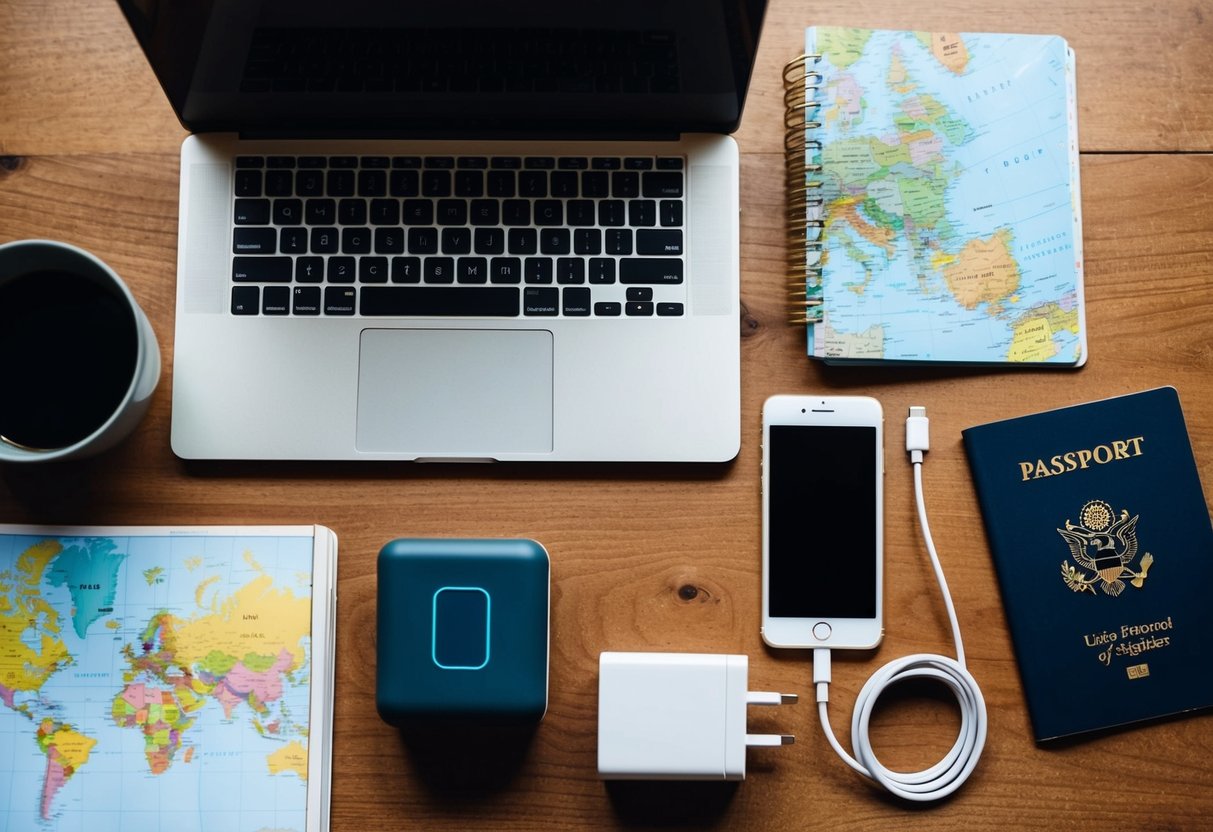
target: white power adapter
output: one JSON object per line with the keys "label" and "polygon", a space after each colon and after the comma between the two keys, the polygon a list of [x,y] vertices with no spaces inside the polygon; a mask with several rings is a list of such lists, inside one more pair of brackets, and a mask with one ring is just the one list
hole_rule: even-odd
{"label": "white power adapter", "polygon": [[748,657],[743,655],[603,652],[600,656],[598,735],[598,771],[602,779],[744,780],[747,747],[785,745],[795,741],[791,735],[746,733],[747,705],[776,705],[796,702],[797,695],[748,691]]}

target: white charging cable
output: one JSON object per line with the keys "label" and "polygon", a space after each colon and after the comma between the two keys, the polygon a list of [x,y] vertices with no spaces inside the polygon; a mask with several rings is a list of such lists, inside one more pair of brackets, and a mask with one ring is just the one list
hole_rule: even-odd
{"label": "white charging cable", "polygon": [[[880,668],[865,684],[858,695],[852,719],[851,734],[854,756],[844,750],[835,736],[828,718],[828,687],[831,677],[829,648],[814,649],[813,676],[820,719],[827,739],[841,758],[856,771],[878,783],[890,792],[906,800],[928,802],[946,797],[962,785],[976,766],[987,737],[987,710],[979,686],[965,667],[964,649],[954,606],[929,528],[922,488],[922,466],[924,453],[929,449],[928,422],[924,407],[911,407],[906,426],[906,449],[913,467],[916,502],[920,528],[945,603],[958,659],[936,654],[913,654],[892,661]],[[913,678],[935,679],[948,687],[956,697],[961,713],[961,726],[956,742],[942,760],[927,769],[917,772],[896,772],[881,764],[870,745],[869,728],[872,712],[879,697],[889,686]]]}

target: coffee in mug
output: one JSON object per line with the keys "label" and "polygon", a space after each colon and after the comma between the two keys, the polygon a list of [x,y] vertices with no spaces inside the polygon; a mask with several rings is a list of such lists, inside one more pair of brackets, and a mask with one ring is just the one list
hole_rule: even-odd
{"label": "coffee in mug", "polygon": [[145,411],[159,376],[159,351],[146,318],[123,282],[102,261],[75,247],[47,241],[24,241],[0,246],[0,359],[5,369],[0,381],[5,389],[0,398],[0,459],[30,461],[88,455],[110,446],[127,434]]}

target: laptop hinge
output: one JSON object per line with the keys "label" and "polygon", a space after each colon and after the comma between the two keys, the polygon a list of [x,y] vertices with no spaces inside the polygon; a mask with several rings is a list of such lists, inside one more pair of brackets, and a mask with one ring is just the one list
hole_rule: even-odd
{"label": "laptop hinge", "polygon": [[476,130],[444,130],[399,132],[395,131],[351,130],[322,130],[296,131],[268,130],[245,130],[238,133],[240,140],[304,140],[314,141],[343,140],[446,141],[588,141],[605,142],[676,141],[681,137],[678,132],[658,131],[620,134],[586,130],[537,133],[532,131]]}

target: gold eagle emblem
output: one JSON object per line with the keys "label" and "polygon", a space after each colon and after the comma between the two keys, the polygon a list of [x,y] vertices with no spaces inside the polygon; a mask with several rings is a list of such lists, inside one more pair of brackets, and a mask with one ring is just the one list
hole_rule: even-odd
{"label": "gold eagle emblem", "polygon": [[1122,509],[1118,518],[1109,504],[1101,500],[1092,500],[1084,505],[1079,516],[1079,526],[1066,519],[1065,528],[1056,529],[1070,547],[1071,555],[1077,566],[1071,564],[1069,560],[1063,561],[1061,572],[1065,584],[1075,593],[1090,592],[1094,594],[1096,584],[1106,595],[1117,597],[1124,591],[1126,578],[1136,588],[1142,588],[1154,559],[1148,551],[1141,556],[1138,572],[1132,567],[1139,548],[1136,530],[1139,515],[1130,516],[1127,510]]}

